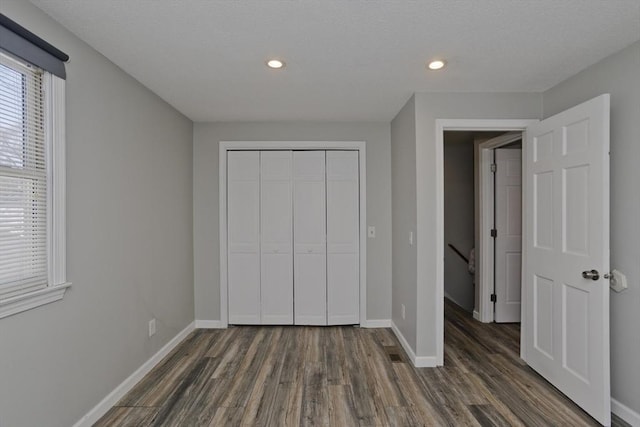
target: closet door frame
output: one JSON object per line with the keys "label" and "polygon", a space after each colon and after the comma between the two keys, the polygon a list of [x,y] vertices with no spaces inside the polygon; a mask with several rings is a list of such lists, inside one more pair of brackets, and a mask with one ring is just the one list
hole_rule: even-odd
{"label": "closet door frame", "polygon": [[359,165],[359,249],[360,289],[359,308],[360,326],[366,326],[366,245],[367,241],[366,224],[366,142],[362,141],[220,141],[219,146],[219,236],[220,244],[219,248],[220,264],[220,327],[224,328],[228,327],[228,307],[227,232],[227,155],[229,151],[244,150],[351,150],[358,151]]}

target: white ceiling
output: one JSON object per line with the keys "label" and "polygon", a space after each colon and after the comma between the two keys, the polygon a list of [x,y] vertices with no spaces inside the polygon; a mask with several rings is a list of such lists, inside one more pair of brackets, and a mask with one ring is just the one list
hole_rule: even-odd
{"label": "white ceiling", "polygon": [[[414,91],[494,92],[541,92],[640,38],[640,0],[442,0],[404,1],[362,0],[294,0],[286,1],[252,0],[221,1],[209,0],[31,0],[33,3],[194,121],[254,121],[285,120],[390,121]],[[432,57],[445,57],[449,67],[438,73],[425,71],[425,62]],[[266,69],[264,59],[274,56],[284,59],[288,66],[280,72]]]}

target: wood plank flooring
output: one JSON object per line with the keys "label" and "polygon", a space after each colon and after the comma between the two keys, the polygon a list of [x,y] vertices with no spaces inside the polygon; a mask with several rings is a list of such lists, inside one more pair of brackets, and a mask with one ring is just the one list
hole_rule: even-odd
{"label": "wood plank flooring", "polygon": [[[102,426],[440,426],[594,426],[598,424],[519,360],[519,325],[480,324],[450,302],[445,306],[445,367],[414,369],[391,329],[365,329],[350,327],[233,327],[226,330],[197,330],[187,338],[95,425]],[[616,418],[613,425],[627,425]]]}

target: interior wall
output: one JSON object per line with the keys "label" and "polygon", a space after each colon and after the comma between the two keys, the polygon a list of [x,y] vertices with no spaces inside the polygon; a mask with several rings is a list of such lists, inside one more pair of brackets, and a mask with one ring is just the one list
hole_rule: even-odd
{"label": "interior wall", "polygon": [[468,270],[468,264],[447,245],[451,244],[468,258],[470,251],[474,246],[475,225],[474,204],[474,132],[462,131],[444,132],[444,266],[444,288],[445,296],[469,312],[473,312],[475,295],[473,277]]}
{"label": "interior wall", "polygon": [[[416,223],[416,130],[415,97],[412,96],[391,122],[391,152],[393,224],[392,240],[393,248],[393,260],[392,321],[405,338],[410,346],[415,350],[416,340],[417,311],[416,292],[416,247],[415,240],[412,246],[409,242],[409,234],[413,233],[415,239]],[[405,316],[401,315],[403,304],[405,308]]]}
{"label": "interior wall", "polygon": [[438,335],[436,318],[437,308],[440,302],[436,300],[437,242],[437,206],[436,206],[438,159],[436,148],[436,119],[536,119],[541,117],[542,98],[541,94],[531,93],[417,93],[415,97],[416,123],[416,170],[417,268],[416,281],[417,321],[417,333],[416,354],[420,357],[436,357]]}
{"label": "interior wall", "polygon": [[[76,422],[171,339],[193,321],[192,197],[191,152],[192,122],[178,112],[28,2],[4,0],[1,12],[70,55],[66,84],[67,234],[67,279],[73,283],[63,300],[5,318],[0,320],[0,426],[69,426]],[[157,335],[148,338],[148,321],[157,318]]]}
{"label": "interior wall", "polygon": [[640,170],[637,165],[640,155],[640,41],[607,58],[543,93],[543,109],[545,118],[604,93],[611,93],[610,172],[610,222],[610,245],[611,267],[619,270],[627,276],[629,288],[621,293],[611,292],[610,306],[611,332],[611,375],[612,397],[640,414],[640,340],[637,327],[640,323],[640,228],[637,223],[640,216],[640,193],[637,186],[640,181]]}
{"label": "interior wall", "polygon": [[391,164],[390,129],[388,123],[309,123],[270,122],[266,123],[196,123],[194,127],[193,150],[194,246],[194,287],[196,320],[220,320],[219,247],[219,167],[219,141],[366,141],[367,169],[367,224],[376,226],[376,238],[367,238],[367,319],[389,319],[391,315]]}

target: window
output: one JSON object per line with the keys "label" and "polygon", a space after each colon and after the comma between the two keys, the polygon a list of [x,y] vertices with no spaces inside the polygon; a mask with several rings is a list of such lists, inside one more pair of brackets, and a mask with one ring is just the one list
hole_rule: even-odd
{"label": "window", "polygon": [[61,299],[68,285],[65,278],[64,166],[64,81],[48,72],[0,51],[0,318]]}

